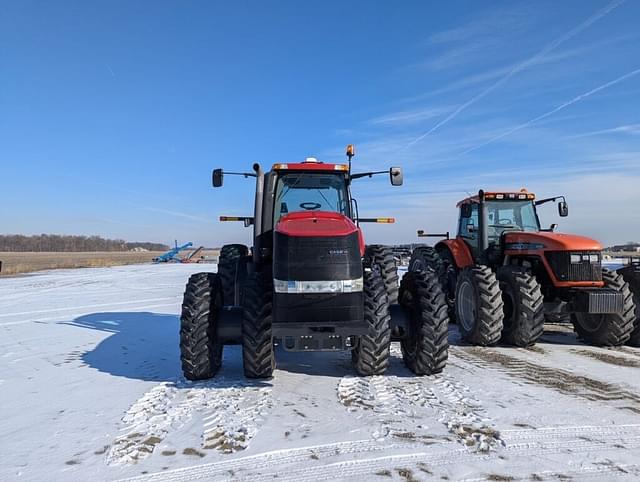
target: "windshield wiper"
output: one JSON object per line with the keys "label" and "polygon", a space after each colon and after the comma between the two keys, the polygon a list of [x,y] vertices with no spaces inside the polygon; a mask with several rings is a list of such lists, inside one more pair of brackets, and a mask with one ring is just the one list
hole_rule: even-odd
{"label": "windshield wiper", "polygon": [[302,176],[299,176],[294,183],[288,186],[287,187],[286,192],[285,190],[281,191],[281,192],[276,201],[278,201],[283,198],[286,193],[287,195],[289,191],[293,188],[302,180]]}
{"label": "windshield wiper", "polygon": [[329,206],[331,205],[331,204],[327,198],[325,196],[320,189],[316,189],[323,199],[326,201],[328,207]]}

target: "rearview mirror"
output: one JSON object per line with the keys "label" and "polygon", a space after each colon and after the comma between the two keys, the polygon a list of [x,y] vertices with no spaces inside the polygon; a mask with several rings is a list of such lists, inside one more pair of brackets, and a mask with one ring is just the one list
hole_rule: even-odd
{"label": "rearview mirror", "polygon": [[402,169],[399,167],[391,167],[389,173],[390,171],[390,181],[393,186],[401,186],[403,183],[403,176]]}
{"label": "rearview mirror", "polygon": [[558,204],[559,217],[567,217],[569,213],[568,208],[566,201],[560,201]]}
{"label": "rearview mirror", "polygon": [[214,169],[212,175],[212,181],[213,187],[221,187],[223,184],[223,170],[221,169]]}

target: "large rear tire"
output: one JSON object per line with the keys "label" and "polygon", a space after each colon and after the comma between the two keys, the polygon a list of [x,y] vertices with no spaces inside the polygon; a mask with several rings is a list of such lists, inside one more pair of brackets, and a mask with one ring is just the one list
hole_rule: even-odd
{"label": "large rear tire", "polygon": [[635,306],[635,315],[634,328],[627,343],[629,346],[640,347],[640,266],[634,266],[632,265],[618,271],[622,274],[625,281],[629,284],[629,288],[632,293]]}
{"label": "large rear tire", "polygon": [[502,294],[504,318],[502,336],[502,342],[520,347],[526,347],[534,345],[543,333],[544,329],[544,300],[539,283],[535,277],[524,269],[519,267],[504,266],[498,269],[497,276]]}
{"label": "large rear tire", "polygon": [[438,277],[434,271],[428,268],[423,271],[411,271],[405,274],[401,282],[400,293],[400,302],[407,315],[409,322],[408,330],[401,342],[401,348],[405,365],[416,375],[430,375],[439,373],[444,369],[448,356],[448,325],[447,306]]}
{"label": "large rear tire", "polygon": [[399,279],[395,257],[391,248],[383,245],[370,245],[366,247],[365,256],[365,265],[378,269],[382,277],[388,297],[389,304],[394,304],[398,302],[399,283]]}
{"label": "large rear tire", "polygon": [[270,378],[275,368],[275,357],[273,345],[272,326],[272,314],[273,292],[271,279],[262,272],[255,272],[248,278],[244,288],[244,302],[242,324],[242,346],[244,373],[247,378]]}
{"label": "large rear tire", "polygon": [[217,339],[216,324],[219,311],[222,306],[222,290],[219,276],[215,273],[197,273],[190,277],[185,291],[180,322],[180,345],[182,369],[185,377],[190,380],[201,380],[213,377],[221,367],[223,344]]}
{"label": "large rear tire", "polygon": [[635,311],[635,305],[633,301],[633,297],[628,284],[624,279],[621,274],[603,269],[602,274],[606,287],[621,292],[623,296],[623,309],[621,313],[596,314],[582,313],[572,313],[572,320],[574,329],[578,337],[592,345],[601,346],[621,346],[629,340],[634,329]]}
{"label": "large rear tire", "polygon": [[370,334],[362,335],[356,339],[355,346],[352,351],[352,360],[356,370],[360,376],[382,375],[386,370],[389,364],[391,336],[389,302],[382,276],[378,271],[366,269],[364,273],[364,318],[370,327]]}
{"label": "large rear tire", "polygon": [[240,244],[230,244],[222,246],[218,260],[218,272],[222,280],[223,292],[223,298],[225,306],[239,304],[239,300],[236,300],[236,293],[239,292],[238,286],[245,273],[238,267],[245,266],[240,259],[248,255],[248,250],[247,246]]}
{"label": "large rear tire", "polygon": [[461,335],[464,340],[474,345],[487,346],[494,345],[500,340],[504,318],[502,297],[497,278],[488,266],[476,265],[462,269],[458,278],[455,301],[456,317]]}

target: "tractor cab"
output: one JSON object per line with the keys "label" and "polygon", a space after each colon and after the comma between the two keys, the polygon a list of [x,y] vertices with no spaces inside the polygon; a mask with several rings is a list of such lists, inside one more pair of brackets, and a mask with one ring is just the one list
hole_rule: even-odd
{"label": "tractor cab", "polygon": [[345,165],[326,165],[313,158],[308,158],[299,165],[277,164],[273,166],[275,177],[273,220],[275,225],[282,217],[294,212],[316,212],[321,211],[338,213],[347,217],[351,217],[347,172],[349,167]]}
{"label": "tractor cab", "polygon": [[[481,203],[481,196],[470,197],[458,203],[460,214],[458,229],[458,236],[468,244],[474,257],[478,258],[484,255],[488,256],[503,244],[503,235],[508,232],[540,232],[540,225],[534,202],[535,195],[523,190],[521,192],[495,193],[485,193]],[[486,243],[482,242],[482,237],[486,237]]]}

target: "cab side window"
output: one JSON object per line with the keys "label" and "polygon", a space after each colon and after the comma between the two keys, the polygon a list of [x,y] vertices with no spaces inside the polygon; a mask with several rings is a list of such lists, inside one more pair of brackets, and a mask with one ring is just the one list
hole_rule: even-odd
{"label": "cab side window", "polygon": [[478,248],[478,231],[479,227],[478,214],[478,204],[472,204],[465,206],[461,206],[460,221],[458,234],[462,238],[471,246],[474,248]]}

